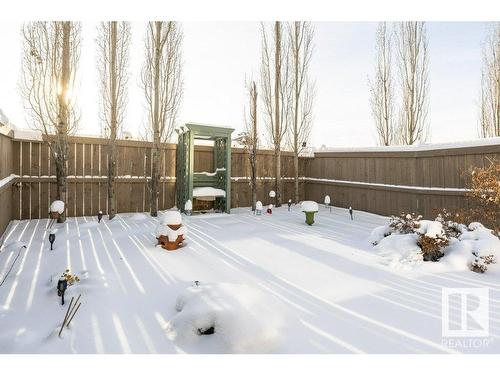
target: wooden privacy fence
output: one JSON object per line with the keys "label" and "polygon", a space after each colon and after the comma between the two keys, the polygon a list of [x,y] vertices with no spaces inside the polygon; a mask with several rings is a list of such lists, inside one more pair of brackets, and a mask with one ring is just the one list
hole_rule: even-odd
{"label": "wooden privacy fence", "polygon": [[405,151],[361,151],[353,152],[345,151],[316,153],[314,158],[307,159],[304,167],[307,175],[305,189],[305,198],[322,202],[326,194],[330,194],[333,205],[343,207],[351,206],[355,209],[386,215],[398,214],[402,212],[416,212],[428,218],[433,217],[438,209],[445,208],[449,210],[468,207],[465,196],[470,177],[465,173],[475,166],[483,167],[492,159],[500,159],[500,141],[486,145],[468,146],[444,149]]}
{"label": "wooden privacy fence", "polygon": [[[55,175],[55,164],[51,157],[48,146],[42,141],[13,139],[11,149],[12,173],[18,176],[11,192],[12,200],[11,219],[46,218],[48,213],[50,202],[56,199],[57,189]],[[105,139],[95,138],[76,137],[70,139],[68,165],[67,216],[96,215],[100,209],[107,213],[107,185],[108,149]],[[151,175],[151,142],[121,140],[117,142],[117,167],[115,184],[117,205],[117,212],[140,212],[149,211],[149,193],[148,182]],[[232,207],[247,206],[251,205],[251,193],[247,177],[251,171],[245,149],[234,148],[232,154]],[[158,199],[159,209],[167,209],[175,206],[175,144],[163,144],[161,156],[161,174],[160,193]],[[266,193],[273,188],[273,155],[271,151],[263,150],[258,153],[259,171],[258,198],[266,202]],[[195,146],[195,172],[213,172],[213,151],[211,146]],[[282,167],[285,177],[284,196],[292,196],[293,184],[291,179],[293,162],[292,153],[284,153]]]}
{"label": "wooden privacy fence", "polygon": [[[435,209],[446,208],[450,210],[467,207],[465,196],[468,180],[464,172],[474,166],[484,166],[488,159],[500,158],[500,141],[494,141],[490,144],[446,149],[399,151],[340,151],[316,153],[314,157],[300,158],[300,198],[322,202],[326,194],[331,196],[332,204],[385,215],[397,214],[403,211],[411,211],[431,218]],[[56,198],[55,166],[46,144],[35,140],[23,140],[0,134],[0,205],[0,235],[11,219],[46,218],[50,202]],[[71,139],[69,149],[67,207],[69,216],[96,215],[99,210],[107,212],[107,152],[106,139],[76,137]],[[117,164],[116,195],[118,212],[149,212],[148,179],[151,174],[151,142],[119,140],[117,144]],[[251,191],[249,185],[250,167],[245,149],[232,148],[232,207],[251,206]],[[175,205],[175,144],[163,144],[162,149],[159,209],[166,209]],[[260,150],[258,156],[258,199],[265,204],[269,203],[268,192],[274,188],[274,157],[272,151]],[[282,158],[283,188],[283,203],[293,196],[293,155],[285,151]],[[208,146],[197,146],[195,150],[195,172],[213,171],[213,159],[212,148]]]}

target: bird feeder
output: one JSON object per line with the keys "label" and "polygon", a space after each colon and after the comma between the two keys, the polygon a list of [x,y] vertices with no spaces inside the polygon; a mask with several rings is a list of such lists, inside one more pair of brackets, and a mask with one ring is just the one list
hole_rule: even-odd
{"label": "bird feeder", "polygon": [[305,219],[306,224],[311,225],[314,223],[314,214],[318,212],[318,205],[316,202],[312,201],[303,201],[301,207],[302,211],[305,213],[306,219],[306,221]]}
{"label": "bird feeder", "polygon": [[176,250],[183,245],[183,241],[185,240],[186,228],[182,223],[182,217],[178,211],[166,211],[163,215],[156,229],[156,237],[159,245],[161,245],[164,249],[169,250]]}

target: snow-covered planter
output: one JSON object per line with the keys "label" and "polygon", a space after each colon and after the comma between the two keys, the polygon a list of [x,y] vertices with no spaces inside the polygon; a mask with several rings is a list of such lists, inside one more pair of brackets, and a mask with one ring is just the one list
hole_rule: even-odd
{"label": "snow-covered planter", "polygon": [[53,201],[50,206],[50,217],[53,219],[59,219],[62,214],[63,214],[65,209],[65,205],[63,201],[59,200],[55,200],[57,201]]}
{"label": "snow-covered planter", "polygon": [[187,232],[186,227],[182,225],[182,219],[181,214],[177,211],[166,211],[161,218],[157,226],[156,231],[156,237],[159,243],[164,249],[169,250],[175,250],[182,246],[185,236]]}
{"label": "snow-covered planter", "polygon": [[189,352],[234,353],[266,353],[274,351],[282,341],[287,328],[286,309],[275,297],[260,290],[243,284],[215,283],[206,284],[196,283],[197,284],[184,290],[177,298],[175,307],[178,313],[171,319],[168,325],[168,337],[178,345],[185,348]]}
{"label": "snow-covered planter", "polygon": [[318,205],[316,202],[312,201],[303,201],[301,205],[301,209],[305,214],[306,218],[305,222],[309,225],[312,225],[314,222],[314,214],[319,211],[318,210]]}

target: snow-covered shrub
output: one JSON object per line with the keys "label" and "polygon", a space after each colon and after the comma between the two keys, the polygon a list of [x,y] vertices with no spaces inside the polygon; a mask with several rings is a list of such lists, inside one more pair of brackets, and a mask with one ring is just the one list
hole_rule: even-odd
{"label": "snow-covered shrub", "polygon": [[396,232],[404,234],[415,233],[417,228],[419,227],[419,223],[423,216],[417,215],[413,213],[403,213],[398,216],[392,216],[391,218],[390,227]]}
{"label": "snow-covered shrub", "polygon": [[449,244],[449,240],[443,235],[429,236],[424,234],[420,234],[419,238],[417,243],[421,250],[424,261],[434,261],[432,262],[440,261],[438,260],[445,255],[443,249]]}
{"label": "snow-covered shrub", "polygon": [[442,209],[437,215],[435,220],[441,223],[444,231],[447,237],[451,237],[456,238],[458,237],[467,230],[467,225],[461,224],[456,221],[459,217],[458,215],[454,215],[449,212],[445,209]]}
{"label": "snow-covered shrub", "polygon": [[496,259],[495,259],[494,255],[490,255],[486,256],[477,256],[471,264],[471,270],[478,273],[484,273],[487,269],[489,264],[496,263]]}
{"label": "snow-covered shrub", "polygon": [[495,231],[496,235],[500,236],[500,160],[490,160],[489,166],[481,167],[476,167],[467,173],[466,177],[470,178],[470,182],[467,187],[471,190],[467,193],[470,209],[463,210],[458,213],[463,219],[459,222],[471,222],[475,221],[483,223],[487,227]]}

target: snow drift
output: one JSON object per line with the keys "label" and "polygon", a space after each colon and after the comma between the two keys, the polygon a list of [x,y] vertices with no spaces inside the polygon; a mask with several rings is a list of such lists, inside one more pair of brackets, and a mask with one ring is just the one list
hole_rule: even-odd
{"label": "snow drift", "polygon": [[265,353],[273,351],[281,342],[286,325],[285,310],[275,298],[259,290],[243,284],[214,283],[197,285],[188,288],[179,295],[176,302],[176,308],[178,312],[169,323],[169,338],[179,345],[186,346],[201,352],[236,353]]}

